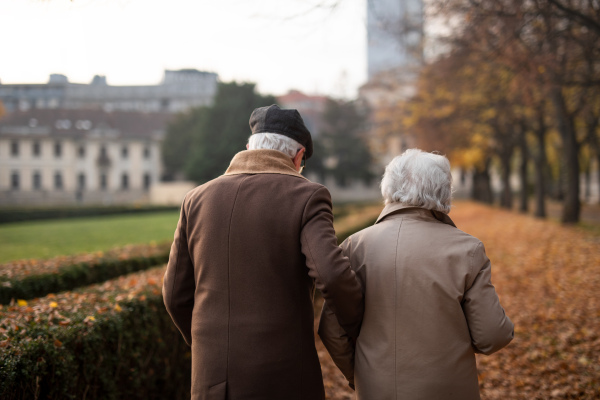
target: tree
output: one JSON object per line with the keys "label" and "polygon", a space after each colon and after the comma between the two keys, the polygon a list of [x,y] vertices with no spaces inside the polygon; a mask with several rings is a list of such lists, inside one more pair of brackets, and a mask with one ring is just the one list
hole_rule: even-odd
{"label": "tree", "polygon": [[[559,147],[561,172],[559,180],[564,186],[563,222],[568,223],[578,222],[580,210],[579,197],[580,154],[586,141],[593,147],[593,138],[588,132],[593,129],[592,119],[582,124],[583,111],[588,100],[600,85],[598,62],[600,58],[600,4],[595,0],[446,0],[435,2],[455,28],[447,42],[454,53],[461,50],[485,60],[495,69],[508,71],[518,85],[514,92],[521,94],[530,101],[524,101],[517,96],[508,96],[509,102],[523,107],[507,107],[508,113],[503,113],[497,122],[506,133],[517,132],[517,140],[511,143],[511,135],[495,138],[504,172],[503,176],[506,183],[506,172],[510,167],[512,149],[517,145],[521,154],[520,176],[525,186],[528,153],[534,155],[536,170],[537,215],[544,215],[543,202],[539,202],[545,191],[542,180],[545,161],[545,135],[553,128],[558,132],[561,142]],[[537,137],[537,150],[533,152],[527,146],[526,137],[534,132]],[[497,96],[492,96],[487,102],[498,112]],[[510,198],[505,182],[504,201],[508,206]],[[521,209],[525,208],[527,200],[523,193],[521,200]],[[584,124],[589,129],[581,129]]]}
{"label": "tree", "polygon": [[163,145],[165,166],[170,175],[176,171],[183,172],[187,178],[201,184],[217,177],[225,172],[231,160],[236,153],[243,150],[246,142],[251,133],[249,127],[249,118],[252,112],[256,108],[270,105],[275,103],[275,98],[269,95],[264,96],[257,93],[253,83],[219,83],[217,95],[212,106],[197,108],[179,116],[173,123],[169,125],[167,135]]}
{"label": "tree", "polygon": [[164,141],[162,143],[162,156],[164,168],[163,179],[168,180],[172,180],[183,177],[186,163],[190,156],[195,134],[202,130],[203,123],[207,118],[209,107],[198,107],[179,114],[169,123]]}
{"label": "tree", "polygon": [[324,153],[323,161],[325,174],[333,176],[337,183],[343,187],[355,180],[361,180],[368,184],[374,176],[371,171],[372,157],[363,135],[365,131],[367,120],[367,114],[356,102],[328,99],[323,116],[325,126],[318,141],[320,147]]}

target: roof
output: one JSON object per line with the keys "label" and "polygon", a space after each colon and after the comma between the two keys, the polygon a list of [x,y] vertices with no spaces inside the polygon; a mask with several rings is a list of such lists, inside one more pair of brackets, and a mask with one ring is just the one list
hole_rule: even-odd
{"label": "roof", "polygon": [[164,134],[168,122],[174,115],[167,113],[148,113],[129,111],[116,111],[108,112],[100,110],[46,109],[36,109],[27,111],[17,111],[9,113],[0,118],[0,137],[29,137],[33,136],[40,137],[57,137],[80,138],[102,135],[121,138],[140,139],[151,139]]}

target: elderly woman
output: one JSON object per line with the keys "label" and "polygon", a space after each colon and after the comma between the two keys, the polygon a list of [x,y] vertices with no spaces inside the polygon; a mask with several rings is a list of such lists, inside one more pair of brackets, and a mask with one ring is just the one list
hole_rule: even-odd
{"label": "elderly woman", "polygon": [[491,266],[483,245],[479,240],[459,230],[448,216],[451,205],[451,177],[449,161],[443,156],[412,149],[395,158],[387,167],[381,185],[385,206],[375,225],[359,232],[348,238],[341,246],[362,283],[365,294],[365,312],[360,334],[355,344],[344,333],[326,303],[322,313],[319,329],[321,339],[360,400],[413,399],[446,399],[467,400],[480,398],[475,357],[475,353],[492,354],[507,345],[513,338],[513,324],[505,314],[491,281]]}

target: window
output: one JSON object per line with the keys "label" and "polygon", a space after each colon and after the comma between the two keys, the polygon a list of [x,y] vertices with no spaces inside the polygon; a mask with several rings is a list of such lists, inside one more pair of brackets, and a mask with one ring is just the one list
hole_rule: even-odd
{"label": "window", "polygon": [[145,146],[143,152],[143,156],[145,159],[149,159],[151,154],[151,151],[149,146]]}
{"label": "window", "polygon": [[84,145],[80,145],[78,148],[78,157],[80,158],[84,158],[86,153],[86,150]]}
{"label": "window", "polygon": [[80,173],[77,178],[78,190],[82,191],[83,190],[85,189],[86,183],[86,179],[85,174],[81,173]]}
{"label": "window", "polygon": [[56,158],[60,158],[62,155],[62,146],[61,142],[55,142],[54,147],[54,154]]}
{"label": "window", "polygon": [[63,188],[63,182],[62,175],[60,172],[56,172],[54,175],[54,188],[57,190],[62,190]]}
{"label": "window", "polygon": [[149,173],[145,173],[143,177],[143,184],[144,190],[149,190],[149,189],[151,185],[151,176]]}
{"label": "window", "polygon": [[39,141],[34,141],[32,147],[32,152],[33,156],[38,157],[41,155],[41,146]]}
{"label": "window", "polygon": [[129,186],[129,178],[127,173],[123,173],[121,177],[121,189],[124,190],[128,190]]}
{"label": "window", "polygon": [[41,180],[41,176],[40,172],[37,171],[33,173],[32,180],[33,189],[36,190],[40,190],[42,187]]}
{"label": "window", "polygon": [[128,157],[128,148],[127,146],[123,146],[121,150],[121,155],[123,159],[127,159]]}
{"label": "window", "polygon": [[16,190],[18,190],[20,187],[20,177],[18,172],[12,172],[11,177],[11,189]]}
{"label": "window", "polygon": [[107,184],[107,178],[106,174],[101,174],[100,177],[100,186],[101,190],[106,190],[108,185]]}
{"label": "window", "polygon": [[19,142],[15,141],[12,141],[11,144],[11,156],[13,156],[15,157],[19,155]]}
{"label": "window", "polygon": [[102,158],[106,158],[107,156],[107,151],[105,146],[102,146],[100,149],[100,157]]}

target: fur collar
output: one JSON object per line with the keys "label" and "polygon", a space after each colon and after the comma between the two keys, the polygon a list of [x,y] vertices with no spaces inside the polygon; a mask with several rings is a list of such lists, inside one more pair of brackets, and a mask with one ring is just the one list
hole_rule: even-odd
{"label": "fur collar", "polygon": [[232,160],[229,167],[224,175],[251,174],[256,174],[265,173],[289,175],[307,179],[297,172],[291,159],[283,153],[276,150],[271,150],[262,149],[258,150],[247,150],[237,153]]}

